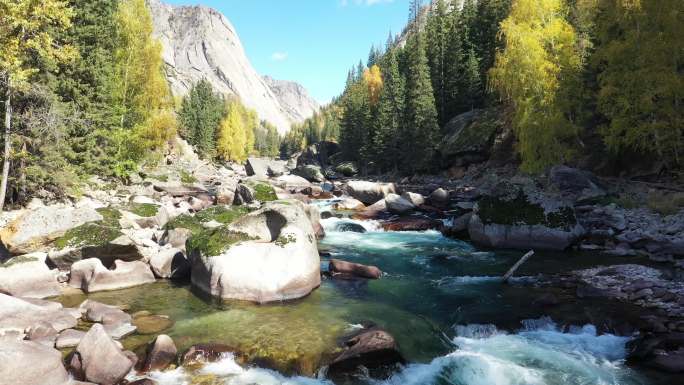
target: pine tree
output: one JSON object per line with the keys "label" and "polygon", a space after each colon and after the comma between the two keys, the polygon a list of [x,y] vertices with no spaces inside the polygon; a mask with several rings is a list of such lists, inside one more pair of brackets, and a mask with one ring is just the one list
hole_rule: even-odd
{"label": "pine tree", "polygon": [[440,125],[443,125],[451,117],[446,114],[447,106],[447,81],[446,74],[448,43],[448,37],[450,29],[450,20],[447,7],[445,0],[436,0],[432,7],[428,16],[426,28],[427,54],[435,100]]}
{"label": "pine tree", "polygon": [[462,111],[460,100],[467,91],[461,89],[462,85],[461,79],[463,75],[462,67],[466,56],[464,52],[462,32],[462,27],[459,21],[460,15],[460,10],[455,6],[449,15],[450,23],[445,61],[444,103],[444,116],[447,120],[452,118]]}
{"label": "pine tree", "polygon": [[378,104],[378,126],[374,141],[376,151],[375,162],[381,170],[385,171],[397,168],[397,163],[400,158],[399,137],[403,131],[402,126],[404,118],[405,102],[405,80],[399,71],[399,67],[395,49],[389,49],[382,60],[383,81],[384,85],[380,97]]}
{"label": "pine tree", "polygon": [[424,35],[416,29],[410,36],[406,46],[407,58],[406,107],[406,124],[404,132],[400,137],[402,147],[404,155],[404,170],[411,172],[424,171],[429,169],[432,161],[437,137],[439,130],[437,115],[425,49]]}
{"label": "pine tree", "polygon": [[210,159],[214,155],[215,145],[215,137],[219,124],[225,113],[225,103],[222,97],[214,92],[213,88],[207,80],[203,79],[194,85],[183,99],[179,115],[179,120],[181,124],[181,136],[187,139],[195,148],[199,155]]}

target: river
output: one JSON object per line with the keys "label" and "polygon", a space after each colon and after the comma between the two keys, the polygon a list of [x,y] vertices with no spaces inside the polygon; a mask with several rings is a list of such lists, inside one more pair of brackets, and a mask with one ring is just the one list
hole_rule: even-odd
{"label": "river", "polygon": [[[318,247],[333,257],[380,267],[385,273],[382,279],[373,281],[324,279],[322,286],[306,298],[292,302],[257,306],[243,303],[219,303],[201,298],[191,290],[189,284],[164,282],[113,292],[95,293],[87,297],[106,303],[125,306],[129,312],[144,311],[171,316],[176,325],[165,332],[173,338],[180,351],[195,343],[214,342],[228,344],[262,364],[254,366],[238,365],[235,356],[228,355],[221,361],[199,368],[179,368],[149,375],[161,385],[199,384],[262,385],[326,384],[345,385],[646,385],[671,384],[672,378],[624,365],[628,338],[614,334],[639,316],[639,309],[611,301],[587,300],[579,301],[567,294],[556,292],[560,304],[550,307],[539,306],[534,301],[549,290],[536,289],[525,283],[539,273],[559,272],[597,265],[596,254],[539,253],[522,267],[511,285],[502,284],[499,278],[523,253],[479,250],[466,242],[447,238],[435,231],[417,232],[386,232],[374,221],[355,221],[348,218],[331,218],[322,221],[327,234]],[[330,379],[318,367],[330,356],[342,336],[368,323],[383,327],[397,339],[402,353],[411,364],[391,369],[390,378],[374,379],[363,371],[351,376]],[[139,349],[153,336],[135,335],[123,341],[126,348]],[[343,223],[354,223],[365,227],[366,233],[339,231]],[[83,295],[61,297],[63,304],[73,306],[83,301]],[[621,258],[601,257],[601,264],[625,262]],[[330,202],[318,202],[324,209]],[[310,374],[304,378],[294,373]]]}

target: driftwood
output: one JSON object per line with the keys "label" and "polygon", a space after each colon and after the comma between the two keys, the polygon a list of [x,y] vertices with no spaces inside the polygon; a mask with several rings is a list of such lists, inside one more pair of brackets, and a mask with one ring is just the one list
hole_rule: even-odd
{"label": "driftwood", "polygon": [[503,276],[502,281],[506,284],[512,276],[522,264],[524,264],[534,253],[533,249],[527,253],[514,265],[509,269],[507,273]]}

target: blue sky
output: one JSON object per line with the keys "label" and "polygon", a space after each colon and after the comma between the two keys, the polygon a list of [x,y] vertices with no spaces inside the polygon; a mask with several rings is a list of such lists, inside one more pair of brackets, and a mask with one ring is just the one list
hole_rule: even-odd
{"label": "blue sky", "polygon": [[342,91],[348,69],[360,59],[366,61],[371,44],[384,44],[389,32],[398,33],[404,26],[408,17],[408,0],[188,0],[164,0],[172,4],[200,4],[216,8],[229,18],[236,28],[250,61],[259,73],[281,79],[297,81],[306,87],[314,98],[320,102],[327,102]]}

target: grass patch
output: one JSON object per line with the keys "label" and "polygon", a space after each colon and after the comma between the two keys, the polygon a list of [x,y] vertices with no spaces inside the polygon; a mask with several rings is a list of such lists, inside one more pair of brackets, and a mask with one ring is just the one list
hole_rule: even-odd
{"label": "grass patch", "polygon": [[148,177],[162,182],[168,182],[169,178],[168,179],[168,175],[152,175]]}
{"label": "grass patch", "polygon": [[183,183],[192,184],[198,182],[197,178],[196,178],[185,170],[181,170],[179,171],[181,182]]}
{"label": "grass patch", "polygon": [[159,209],[159,206],[154,204],[148,203],[133,203],[128,206],[128,211],[137,215],[141,217],[151,217],[156,215]]}
{"label": "grass patch", "polygon": [[190,230],[192,234],[198,233],[205,229],[202,225],[201,220],[195,216],[187,214],[183,214],[168,222],[165,226],[165,229],[168,230],[180,228],[184,228]]}
{"label": "grass patch", "polygon": [[652,191],[648,193],[647,202],[647,206],[654,211],[659,213],[662,215],[672,215],[677,213],[684,208],[684,193],[677,192],[675,193],[668,193],[661,191]]}
{"label": "grass patch", "polygon": [[219,255],[232,246],[238,243],[249,240],[254,239],[243,233],[228,230],[226,226],[213,229],[205,229],[198,233],[193,235],[187,240],[186,247],[189,254],[198,253],[203,256],[215,256]]}
{"label": "grass patch", "polygon": [[277,200],[277,196],[275,190],[271,185],[264,183],[254,183],[250,185],[254,191],[254,198],[261,202],[266,202],[273,201]]}

